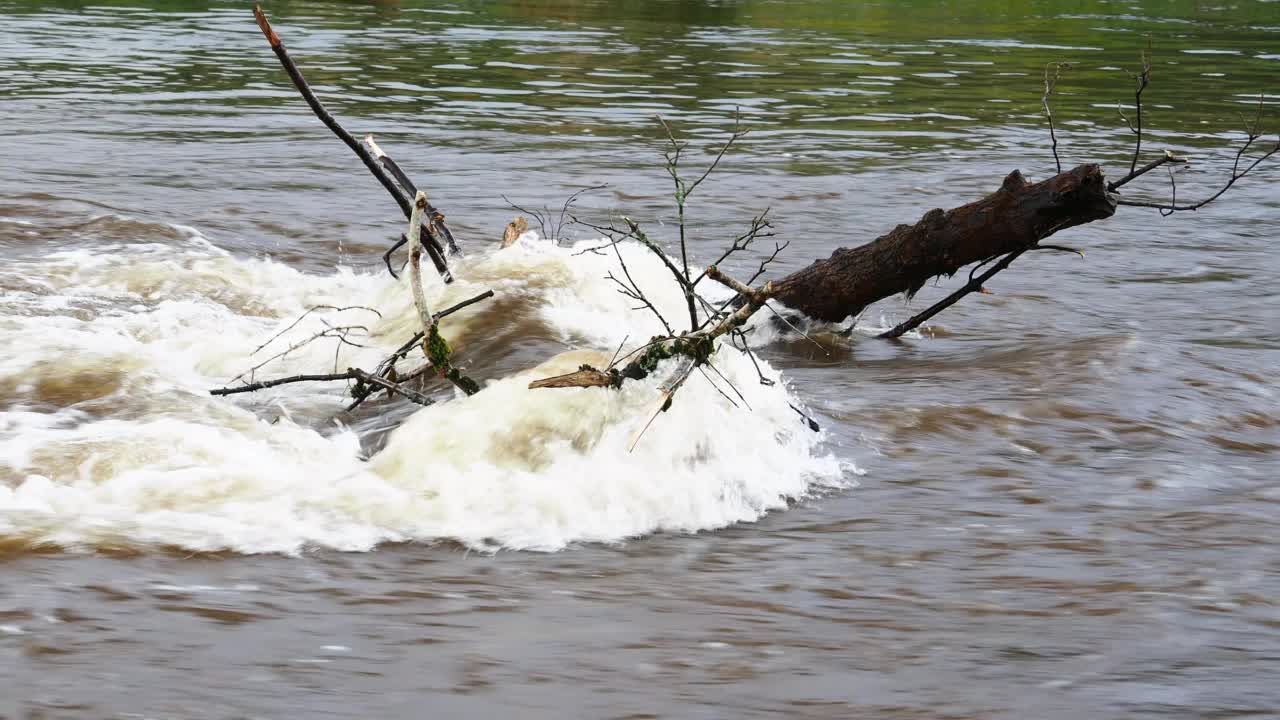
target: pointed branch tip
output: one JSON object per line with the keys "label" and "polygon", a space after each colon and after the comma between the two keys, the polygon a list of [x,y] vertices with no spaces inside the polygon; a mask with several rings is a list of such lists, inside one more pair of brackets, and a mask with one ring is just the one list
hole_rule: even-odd
{"label": "pointed branch tip", "polygon": [[255,5],[254,10],[255,19],[261,30],[271,46],[276,49],[281,46],[281,41],[271,26],[260,5]]}

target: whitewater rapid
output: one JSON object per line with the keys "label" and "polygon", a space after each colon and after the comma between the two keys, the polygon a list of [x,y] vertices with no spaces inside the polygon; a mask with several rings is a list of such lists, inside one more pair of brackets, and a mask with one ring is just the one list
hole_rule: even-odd
{"label": "whitewater rapid", "polygon": [[[580,362],[606,363],[620,343],[632,348],[660,330],[657,320],[622,296],[605,276],[618,267],[613,256],[582,251],[599,242],[560,247],[528,237],[510,248],[472,255],[456,267],[457,283],[427,280],[428,303],[438,309],[491,288],[496,298],[447,318],[442,327],[465,367],[493,332],[551,334],[568,352],[505,378],[476,375],[484,390],[470,398],[454,393],[409,415],[368,458],[356,433],[343,425],[347,388],[341,383],[287,386],[223,399],[207,394],[261,360],[331,325],[361,325],[352,337],[361,347],[316,341],[255,372],[257,378],[373,366],[411,333],[416,322],[407,286],[381,273],[307,273],[271,259],[238,257],[216,247],[192,228],[156,227],[164,241],[148,242],[143,222],[136,243],[90,243],[41,258],[8,262],[0,271],[0,345],[8,350],[0,360],[0,542],[71,548],[144,547],[295,553],[316,547],[364,551],[384,542],[453,540],[474,548],[558,550],[573,542],[614,542],[658,531],[695,532],[753,520],[796,499],[847,484],[855,468],[829,455],[789,405],[802,405],[785,384],[762,386],[749,359],[728,346],[716,353],[715,365],[746,397],[735,406],[697,372],[630,453],[626,447],[656,409],[658,376],[611,392],[599,389],[527,390],[529,380],[574,370]],[[680,318],[684,302],[662,265],[641,246],[622,245],[630,272],[668,318]],[[251,352],[313,306],[362,308],[317,311],[255,355]]]}

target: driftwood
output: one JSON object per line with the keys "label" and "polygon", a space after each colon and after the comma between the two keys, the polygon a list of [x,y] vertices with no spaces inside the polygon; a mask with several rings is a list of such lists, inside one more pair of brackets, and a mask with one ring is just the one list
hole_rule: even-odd
{"label": "driftwood", "polygon": [[[1188,162],[1170,152],[1141,166],[1143,93],[1150,81],[1150,48],[1142,55],[1142,71],[1135,74],[1135,122],[1120,114],[1137,139],[1127,174],[1108,183],[1100,166],[1088,163],[1063,172],[1050,101],[1068,63],[1048,63],[1041,98],[1058,174],[1033,184],[1015,169],[988,197],[948,210],[932,209],[913,225],[900,225],[866,245],[835,250],[831,256],[781,278],[753,287],[787,245],[777,243],[746,282],[728,276],[719,268],[732,254],[749,251],[755,241],[774,235],[766,209],[706,269],[694,275],[685,223],[687,198],[711,175],[737,140],[748,133],[736,125],[705,170],[686,179],[680,166],[686,146],[659,117],[668,144],[664,154],[677,212],[679,248],[669,254],[634,219],[623,217],[620,225],[587,223],[569,214],[573,202],[590,187],[573,194],[555,215],[550,209],[530,210],[507,202],[538,221],[544,237],[558,243],[566,217],[607,237],[608,243],[581,252],[613,251],[622,277],[609,274],[622,294],[659,318],[666,332],[621,355],[621,346],[606,368],[582,365],[574,372],[530,382],[529,388],[615,388],[664,368],[669,374],[658,384],[659,402],[649,422],[672,404],[673,396],[697,368],[715,386],[706,368],[728,381],[712,364],[720,344],[730,342],[755,362],[744,326],[752,315],[765,308],[799,331],[774,304],[821,322],[840,323],[879,300],[902,293],[910,298],[933,277],[951,276],[972,264],[967,282],[943,300],[880,336],[894,339],[910,331],[970,293],[984,290],[983,284],[1024,254],[1038,250],[1080,252],[1042,242],[1059,231],[1108,218],[1124,205],[1158,209],[1163,214],[1196,210],[1212,202],[1280,149],[1280,142],[1251,158],[1246,155],[1261,137],[1261,98],[1257,117],[1245,124],[1246,140],[1239,149],[1224,187],[1202,201],[1179,203],[1172,171],[1170,200],[1166,203],[1121,198],[1119,189],[1159,168]],[[258,24],[291,80],[317,117],[356,154],[410,220],[409,228],[383,257],[391,272],[390,254],[403,244],[410,245],[410,288],[422,328],[370,372],[354,368],[327,374],[308,374],[258,382],[252,376],[262,363],[238,378],[244,384],[212,391],[218,395],[246,392],[293,382],[355,380],[351,410],[380,389],[423,404],[431,400],[405,383],[434,375],[446,379],[470,396],[480,388],[451,362],[452,349],[437,330],[440,318],[491,296],[490,291],[432,315],[421,287],[420,258],[425,252],[447,283],[453,279],[446,257],[459,251],[443,217],[400,167],[369,136],[360,144],[330,115],[308,85],[259,7],[254,10]],[[684,297],[688,329],[662,315],[632,278],[617,244],[629,240],[645,247],[661,260]],[[731,289],[733,298],[713,304],[697,291],[704,278]],[[401,376],[395,366],[416,347],[421,347],[427,363]],[[502,244],[506,248],[529,226],[521,216],[507,226]],[[330,337],[348,343],[345,333],[364,326],[331,327],[307,341]],[[793,406],[811,429],[818,424]],[[761,372],[760,383],[775,383]],[[744,405],[746,398],[729,383]],[[638,442],[648,422],[631,442]]]}
{"label": "driftwood", "polygon": [[1018,170],[1008,174],[999,190],[981,200],[946,211],[933,209],[914,225],[900,225],[869,244],[849,249],[838,249],[829,257],[774,282],[773,299],[814,319],[836,323],[854,315],[873,302],[901,293],[911,296],[934,276],[951,276],[965,266],[1005,254],[1032,249],[1045,238],[1061,230],[1110,217],[1116,210],[1116,198],[1108,193],[1100,166],[1084,165],[1035,184],[1027,182]]}

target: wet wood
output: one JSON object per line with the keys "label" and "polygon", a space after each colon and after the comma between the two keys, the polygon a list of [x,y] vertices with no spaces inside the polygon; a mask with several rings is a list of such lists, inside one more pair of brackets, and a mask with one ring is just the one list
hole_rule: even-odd
{"label": "wet wood", "polygon": [[1111,217],[1116,209],[1116,199],[1108,192],[1102,170],[1097,164],[1086,164],[1033,185],[1016,170],[1006,177],[1000,189],[979,201],[950,210],[932,209],[915,225],[900,225],[867,245],[838,249],[830,256],[773,283],[769,297],[820,321],[838,322],[855,315],[870,304],[899,293],[914,294],[932,277],[953,275],[964,266],[1002,255],[1034,248],[1041,240],[1063,229]]}
{"label": "wet wood", "polygon": [[517,242],[520,236],[527,232],[529,228],[528,221],[522,216],[516,216],[505,228],[501,245],[503,249],[511,246]]}
{"label": "wet wood", "polygon": [[613,387],[616,383],[616,378],[608,373],[587,365],[583,365],[577,371],[548,378],[533,381],[528,384],[529,389],[548,388],[596,387]]}

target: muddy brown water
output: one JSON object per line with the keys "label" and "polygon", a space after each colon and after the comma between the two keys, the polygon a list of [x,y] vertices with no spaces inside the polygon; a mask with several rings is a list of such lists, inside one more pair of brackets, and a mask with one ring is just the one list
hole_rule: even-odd
{"label": "muddy brown water", "polygon": [[[846,463],[846,488],[810,491],[756,520],[698,532],[663,531],[609,542],[572,542],[556,552],[478,551],[447,538],[409,538],[350,553],[318,545],[292,553],[184,549],[184,540],[141,530],[85,543],[65,507],[44,528],[0,535],[0,718],[824,717],[1280,717],[1280,397],[1279,196],[1272,164],[1207,209],[1168,218],[1133,209],[1059,237],[1087,254],[1029,256],[916,336],[896,342],[824,333],[818,346],[793,335],[761,349],[825,429],[821,451]],[[1045,62],[1072,61],[1056,106],[1065,161],[1101,161],[1113,176],[1127,164],[1132,139],[1115,111],[1148,37],[1156,51],[1146,147],[1190,153],[1195,164],[1178,175],[1178,198],[1199,197],[1229,170],[1241,112],[1252,113],[1280,70],[1280,4],[1128,4],[1083,2],[855,5],[838,2],[562,2],[273,3],[267,10],[313,83],[355,132],[374,132],[433,195],[472,254],[495,245],[512,214],[501,195],[520,205],[555,205],[579,186],[610,184],[580,201],[585,213],[621,212],[659,224],[673,219],[653,115],[662,113],[693,140],[696,161],[739,113],[753,131],[691,206],[695,258],[704,263],[752,214],[769,205],[788,247],[779,273],[991,190],[1015,167],[1036,179],[1054,170],[1038,108]],[[176,249],[198,235],[237,262],[258,258],[312,277],[378,277],[381,251],[400,226],[394,205],[295,97],[244,8],[235,2],[0,2],[0,250],[4,255],[5,325],[47,319],[34,361],[0,365],[0,429],[4,434],[0,530],[30,510],[17,491],[60,459],[20,450],[60,422],[179,420],[185,400],[138,399],[137,358],[84,366],[64,334],[99,316],[167,317],[165,302],[217,302],[246,316],[272,313],[243,283],[178,257],[172,276],[128,277],[119,300],[75,293],[57,278],[88,271],[45,259],[59,252],[106,258],[144,242]],[[475,374],[499,378],[571,345],[523,304],[511,300],[477,322]],[[955,287],[957,278],[867,310],[860,327],[891,325]],[[412,408],[389,402],[349,421],[372,450]],[[68,488],[112,472],[79,459],[62,471]],[[329,433],[332,414],[298,400],[299,423]],[[1155,175],[1133,194],[1162,199],[1169,177]],[[1280,126],[1273,94],[1261,100],[1269,128]],[[161,324],[134,334],[183,332]]]}

